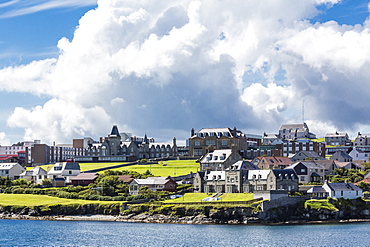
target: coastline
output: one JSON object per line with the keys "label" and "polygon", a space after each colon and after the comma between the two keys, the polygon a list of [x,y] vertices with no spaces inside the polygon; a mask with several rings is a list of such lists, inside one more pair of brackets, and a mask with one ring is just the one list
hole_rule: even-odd
{"label": "coastline", "polygon": [[135,223],[145,223],[168,224],[179,224],[224,225],[245,225],[243,226],[252,225],[266,225],[271,226],[294,225],[302,225],[325,224],[338,224],[361,223],[369,223],[370,219],[346,219],[314,221],[301,221],[269,222],[257,222],[256,218],[251,221],[240,222],[234,221],[222,222],[218,222],[212,219],[203,217],[183,217],[181,218],[165,216],[166,215],[148,215],[144,214],[139,217],[133,218],[125,216],[99,215],[70,215],[48,216],[39,216],[17,215],[0,215],[0,219],[15,220],[35,220],[58,221],[93,221],[112,222]]}

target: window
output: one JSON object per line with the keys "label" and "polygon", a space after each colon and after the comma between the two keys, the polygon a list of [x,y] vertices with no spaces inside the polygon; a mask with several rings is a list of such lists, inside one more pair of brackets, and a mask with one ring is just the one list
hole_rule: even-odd
{"label": "window", "polygon": [[305,171],[304,167],[302,170],[301,168],[301,172],[304,173]]}
{"label": "window", "polygon": [[300,179],[300,181],[305,181],[305,177],[303,176],[301,176]]}
{"label": "window", "polygon": [[196,146],[200,146],[200,141],[195,141],[194,144]]}
{"label": "window", "polygon": [[222,146],[227,146],[228,145],[228,141],[226,140],[222,140],[221,143]]}
{"label": "window", "polygon": [[69,171],[69,174],[72,174],[72,171]]}

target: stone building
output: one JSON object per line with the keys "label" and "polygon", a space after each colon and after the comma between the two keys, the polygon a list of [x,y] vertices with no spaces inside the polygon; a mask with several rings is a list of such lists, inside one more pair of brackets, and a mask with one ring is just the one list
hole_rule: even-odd
{"label": "stone building", "polygon": [[75,145],[84,145],[85,151],[85,155],[80,157],[76,157],[76,161],[81,162],[92,162],[121,161],[123,162],[128,161],[132,161],[140,159],[166,158],[171,157],[177,157],[178,153],[177,149],[176,138],[173,138],[173,143],[156,143],[153,138],[148,138],[145,134],[144,138],[130,137],[123,140],[117,126],[114,125],[111,132],[107,137],[101,138],[99,142],[95,142],[90,138],[84,138],[88,141],[78,140],[74,140]]}
{"label": "stone building", "polygon": [[[191,136],[188,140],[189,150],[189,156],[196,157],[200,157],[206,154],[209,150],[227,149],[231,149],[232,146],[236,146],[237,150],[242,157],[248,148],[248,139],[247,135],[242,132],[234,127],[234,129],[226,128],[204,128],[196,132],[192,128],[191,132]],[[256,142],[256,138],[252,137],[251,141]]]}

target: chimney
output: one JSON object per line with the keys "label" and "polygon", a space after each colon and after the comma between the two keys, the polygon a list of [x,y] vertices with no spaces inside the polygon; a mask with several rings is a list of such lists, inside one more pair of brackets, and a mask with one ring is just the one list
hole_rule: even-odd
{"label": "chimney", "polygon": [[236,127],[234,127],[233,132],[233,136],[236,137],[237,135],[237,131]]}
{"label": "chimney", "polygon": [[174,137],[173,140],[173,145],[176,146],[176,137]]}
{"label": "chimney", "polygon": [[193,127],[191,130],[191,137],[195,135],[195,132]]}

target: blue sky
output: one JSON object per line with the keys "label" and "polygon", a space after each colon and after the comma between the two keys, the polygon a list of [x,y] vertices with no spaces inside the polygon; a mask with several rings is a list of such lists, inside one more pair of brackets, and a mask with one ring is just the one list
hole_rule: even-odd
{"label": "blue sky", "polygon": [[[108,133],[112,124],[118,124],[121,131],[127,131],[139,135],[147,134],[162,140],[171,140],[175,135],[180,139],[186,139],[191,128],[236,126],[250,133],[276,132],[281,123],[301,120],[301,103],[292,104],[294,97],[304,97],[300,94],[293,95],[291,90],[305,91],[306,117],[312,124],[311,130],[315,132],[332,131],[346,131],[353,133],[370,131],[367,117],[360,117],[355,121],[349,122],[337,118],[335,104],[342,106],[348,116],[362,110],[365,106],[356,106],[347,101],[328,100],[323,94],[318,101],[318,94],[332,91],[335,82],[337,88],[343,88],[355,79],[359,84],[369,80],[365,70],[367,58],[354,57],[347,65],[324,56],[313,38],[312,45],[317,52],[306,52],[299,42],[306,40],[310,32],[319,38],[326,33],[335,34],[341,33],[342,42],[349,45],[342,52],[349,52],[354,47],[346,34],[362,34],[361,38],[352,40],[366,47],[365,22],[369,16],[369,1],[359,0],[323,0],[324,4],[318,5],[316,0],[291,2],[290,6],[284,6],[288,1],[276,1],[276,6],[260,6],[258,0],[239,4],[252,9],[257,13],[239,13],[238,7],[186,0],[173,3],[165,2],[155,5],[149,1],[140,3],[133,1],[104,1],[100,3],[90,0],[8,0],[0,3],[0,132],[6,135],[0,143],[12,143],[31,138],[61,142],[85,136],[97,137]],[[32,67],[32,61],[42,62],[51,58],[55,59],[54,63],[61,63],[60,52],[57,44],[64,36],[65,57],[73,66],[67,70],[68,64],[52,66],[40,70],[36,80],[24,66]],[[61,107],[67,105],[76,109],[76,114],[86,114],[85,119],[96,121],[96,128],[87,122],[81,126],[66,113],[55,116],[49,112],[62,112]],[[56,75],[44,76],[43,72],[55,69],[73,81],[70,91],[61,86]],[[98,75],[82,76],[88,69],[79,68],[78,62],[85,63],[84,57],[98,60],[90,66]],[[232,84],[225,96],[199,101],[210,92],[218,93],[226,82]],[[210,13],[219,13],[224,11],[240,18],[229,18],[229,27],[222,14],[212,22],[208,22]],[[91,83],[95,86],[80,99],[73,90],[73,84],[86,88]],[[56,126],[52,134],[38,126],[37,117]],[[358,71],[353,77],[348,76],[338,83],[342,70]],[[73,40],[80,19],[84,20],[79,37]],[[39,83],[45,86],[52,85],[50,91],[28,86]],[[273,35],[267,35],[261,31],[267,25]],[[316,93],[318,80],[326,87]],[[270,115],[270,120],[260,124],[264,117],[262,113]],[[278,55],[268,47],[280,46]],[[216,60],[194,66],[201,61],[208,61],[210,56]],[[246,51],[241,53],[233,49],[239,46]],[[16,87],[9,87],[15,80],[20,80]],[[110,54],[110,60],[104,61],[104,54]],[[96,10],[88,16],[83,17],[89,10]],[[192,25],[192,18],[201,25]],[[319,27],[326,28],[328,32],[321,32]],[[329,45],[325,47],[328,53],[332,50]],[[290,56],[299,61],[293,64]],[[213,34],[218,41],[209,39]],[[330,20],[338,24],[327,25]],[[131,59],[136,56],[140,64]],[[239,27],[240,31],[235,31],[233,27]],[[311,24],[303,24],[306,19]],[[354,28],[357,23],[362,28]],[[220,32],[224,38],[219,40]]]}

